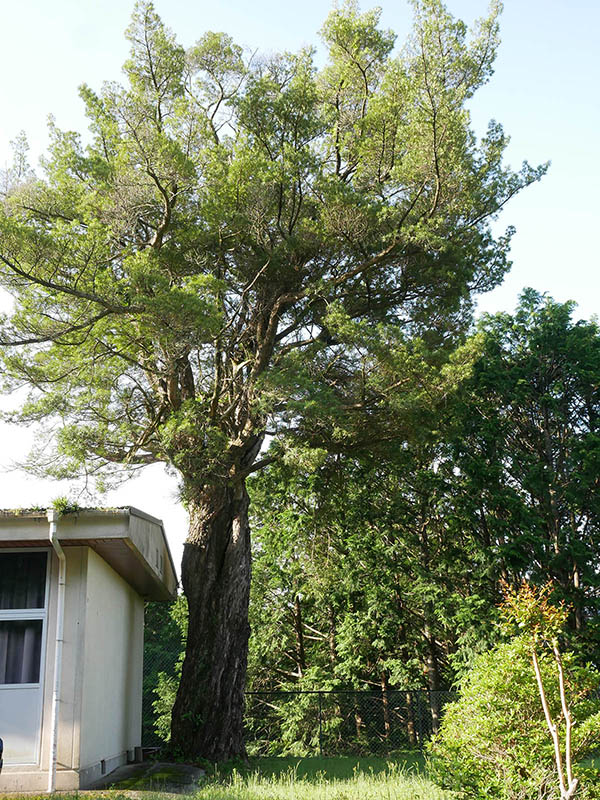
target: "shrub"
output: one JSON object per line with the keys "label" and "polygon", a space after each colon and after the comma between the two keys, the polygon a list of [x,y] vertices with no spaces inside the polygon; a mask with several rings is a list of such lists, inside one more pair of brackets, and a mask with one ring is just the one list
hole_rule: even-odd
{"label": "shrub", "polygon": [[[172,711],[181,677],[182,666],[185,653],[185,645],[187,637],[188,613],[186,597],[180,594],[169,609],[169,616],[179,633],[178,642],[169,646],[170,672],[159,671],[152,675],[155,681],[154,691],[155,699],[152,704],[154,715],[154,731],[158,738],[164,742],[170,741]],[[174,648],[177,643],[179,652]]]}
{"label": "shrub", "polygon": [[[477,658],[462,684],[459,699],[447,706],[439,733],[429,745],[428,752],[432,774],[445,787],[463,791],[469,796],[507,800],[549,800],[560,797],[557,780],[553,745],[544,715],[532,666],[530,637],[523,635],[501,645]],[[592,693],[600,684],[600,676],[594,668],[577,665],[572,653],[565,653],[562,658],[566,679],[566,693],[575,724],[572,734],[572,749],[576,775],[578,762],[594,753],[600,745],[600,701],[592,698]],[[538,659],[550,711],[555,720],[562,715],[556,663],[550,652],[542,651]],[[580,767],[579,776],[586,787],[577,797],[598,797],[587,778],[583,781],[584,769]]]}
{"label": "shrub", "polygon": [[172,711],[176,696],[181,674],[181,659],[177,662],[176,669],[176,676],[169,675],[163,672],[159,673],[157,677],[157,684],[155,690],[156,698],[152,704],[155,715],[155,732],[162,741],[168,743],[170,740]]}

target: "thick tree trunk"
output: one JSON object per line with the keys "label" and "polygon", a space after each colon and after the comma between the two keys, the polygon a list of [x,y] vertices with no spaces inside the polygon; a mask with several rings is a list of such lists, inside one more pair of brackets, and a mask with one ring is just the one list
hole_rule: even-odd
{"label": "thick tree trunk", "polygon": [[204,758],[213,761],[223,761],[235,757],[245,757],[243,734],[243,714],[249,628],[248,615],[251,563],[248,511],[249,500],[244,481],[240,479],[224,485],[209,485],[196,492],[188,507],[190,515],[190,530],[182,561],[182,582],[189,609],[188,639],[180,684],[173,710],[171,734],[171,749],[173,753],[189,759]]}

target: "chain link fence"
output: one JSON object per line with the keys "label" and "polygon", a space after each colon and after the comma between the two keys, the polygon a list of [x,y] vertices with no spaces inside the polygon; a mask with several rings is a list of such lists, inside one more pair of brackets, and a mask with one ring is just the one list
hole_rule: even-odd
{"label": "chain link fence", "polygon": [[[431,692],[424,689],[401,690],[391,689],[384,691],[247,691],[245,701],[245,734],[249,755],[348,755],[387,754],[406,749],[420,749],[437,729],[447,703],[457,699],[457,692],[444,690]],[[163,701],[169,692],[174,696],[182,644],[180,632],[175,624],[164,625],[169,613],[163,603],[151,604],[146,614],[142,718],[142,747],[161,747],[165,740],[156,731],[158,715],[155,705],[159,682],[163,683]],[[163,731],[168,730],[169,698],[163,704]],[[600,698],[600,687],[591,697]]]}
{"label": "chain link fence", "polygon": [[401,750],[421,748],[437,728],[446,703],[454,699],[455,693],[450,691],[394,690],[382,691],[293,691],[247,692],[245,720],[247,749],[250,755],[317,755],[321,756],[378,754],[385,755]]}
{"label": "chain link fence", "polygon": [[[245,735],[249,755],[295,755],[388,754],[397,750],[420,749],[437,728],[444,706],[456,696],[452,691],[430,692],[424,689],[405,691],[390,689],[374,691],[247,691],[245,699]],[[168,735],[170,707],[175,695],[183,643],[180,629],[172,617],[169,607],[162,603],[151,603],[146,606],[142,717],[142,747],[161,747]],[[160,711],[155,707],[159,685],[161,689]]]}
{"label": "chain link fence", "polygon": [[[450,691],[431,692],[420,689],[405,691],[391,689],[387,691],[267,691],[246,693],[245,730],[247,748],[250,755],[295,755],[388,754],[398,750],[421,748],[436,729],[445,704],[456,696]],[[157,712],[154,706],[160,674],[170,677],[173,687],[176,681],[177,652],[165,654],[147,646],[144,661],[143,706],[142,711],[142,747],[159,747],[165,742],[156,732]]]}

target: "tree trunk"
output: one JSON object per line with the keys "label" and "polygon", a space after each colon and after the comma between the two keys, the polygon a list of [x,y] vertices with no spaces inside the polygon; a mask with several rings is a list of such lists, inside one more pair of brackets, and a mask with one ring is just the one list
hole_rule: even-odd
{"label": "tree trunk", "polygon": [[424,625],[424,632],[427,646],[426,657],[426,671],[428,683],[432,728],[432,733],[437,733],[439,729],[440,719],[440,713],[439,692],[441,686],[436,644],[433,635],[431,634],[427,625]]}
{"label": "tree trunk", "polygon": [[182,560],[182,582],[189,609],[188,639],[181,680],[173,710],[170,745],[173,754],[190,759],[204,758],[213,761],[221,761],[246,756],[243,735],[243,715],[249,629],[248,614],[251,562],[248,510],[249,500],[243,479],[232,480],[228,483],[208,485],[197,491],[189,502],[190,528]]}
{"label": "tree trunk", "polygon": [[296,641],[296,658],[298,677],[301,679],[306,671],[306,661],[304,641],[301,602],[300,597],[297,593],[295,597],[293,616]]}
{"label": "tree trunk", "polygon": [[417,744],[417,737],[415,729],[415,719],[414,710],[413,693],[410,691],[406,691],[406,725],[408,740],[411,747],[415,747]]}
{"label": "tree trunk", "polygon": [[386,671],[382,669],[381,676],[381,681],[382,703],[383,710],[384,732],[384,736],[386,740],[389,739],[391,729],[391,725],[389,701],[389,686],[388,677]]}

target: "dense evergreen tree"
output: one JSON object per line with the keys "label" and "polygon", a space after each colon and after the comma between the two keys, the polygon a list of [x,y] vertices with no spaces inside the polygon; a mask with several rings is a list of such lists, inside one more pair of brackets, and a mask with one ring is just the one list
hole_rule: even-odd
{"label": "dense evergreen tree", "polygon": [[433,353],[448,345],[469,321],[472,293],[493,288],[506,272],[509,235],[494,239],[489,224],[509,198],[544,171],[526,166],[517,175],[501,165],[506,136],[495,122],[480,143],[471,132],[466,104],[491,73],[497,42],[497,4],[468,39],[466,27],[452,18],[439,0],[415,2],[415,28],[404,50],[392,56],[395,35],[378,27],[378,11],[361,14],[353,1],[330,13],[322,32],[329,61],[317,70],[311,49],[245,61],[243,51],[226,34],[208,33],[186,52],[145,0],[139,0],[128,33],[132,55],[125,65],[127,85],[107,84],[99,91],[81,88],[90,123],[90,142],[51,126],[52,142],[41,179],[20,166],[10,173],[0,211],[0,281],[15,297],[14,312],[4,319],[0,336],[6,389],[27,384],[32,392],[17,418],[25,422],[47,421],[56,435],[57,452],[34,460],[37,467],[61,476],[165,461],[177,470],[191,521],[181,572],[190,615],[186,657],[173,717],[172,746],[184,755],[217,759],[243,754],[242,713],[247,654],[250,571],[247,476],[266,463],[259,455],[266,432],[294,435],[338,451],[378,437],[369,416],[389,386],[402,387],[416,334]]}
{"label": "dense evergreen tree", "polygon": [[252,607],[253,634],[250,671],[253,688],[335,688],[376,689],[421,687],[436,690],[449,687],[474,650],[484,649],[490,639],[496,596],[495,564],[492,554],[485,551],[464,512],[463,488],[454,472],[450,446],[445,443],[410,443],[376,457],[331,457],[314,473],[274,468],[252,481],[252,495],[261,513],[256,522],[255,574]]}
{"label": "dense evergreen tree", "polygon": [[252,490],[257,508],[255,574],[252,608],[253,632],[250,667],[253,686],[263,688],[303,686],[307,688],[448,687],[477,653],[495,639],[496,608],[501,599],[500,579],[517,586],[526,578],[540,585],[552,581],[572,610],[570,623],[577,646],[597,660],[599,584],[600,466],[600,333],[597,324],[572,320],[573,305],[558,303],[526,289],[516,313],[483,317],[471,346],[480,349],[469,376],[424,415],[415,417],[411,439],[379,449],[376,455],[329,456],[311,468],[276,467],[253,479]]}
{"label": "dense evergreen tree", "polygon": [[597,630],[599,605],[600,487],[600,332],[595,322],[572,321],[574,303],[559,304],[531,290],[525,290],[516,313],[486,316],[481,323],[484,347],[456,414],[453,453],[465,484],[467,509],[486,549],[492,552],[506,579],[517,584],[523,577],[541,584],[551,580],[560,586],[564,598],[573,609],[570,625],[588,638]]}

